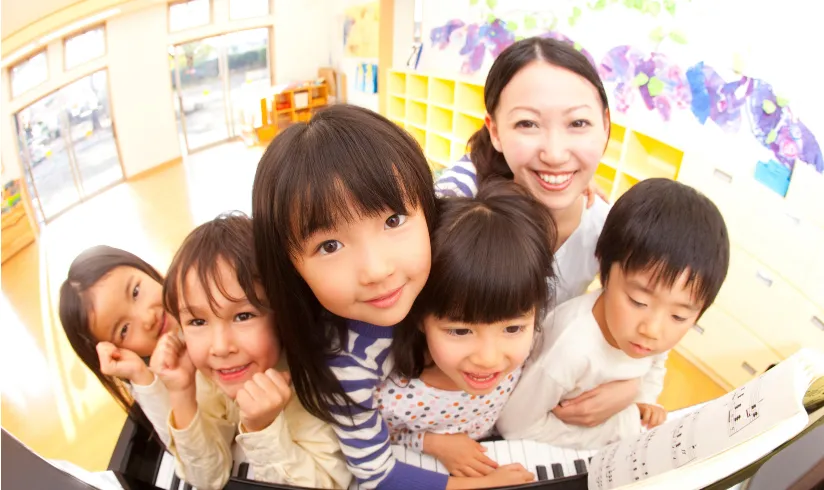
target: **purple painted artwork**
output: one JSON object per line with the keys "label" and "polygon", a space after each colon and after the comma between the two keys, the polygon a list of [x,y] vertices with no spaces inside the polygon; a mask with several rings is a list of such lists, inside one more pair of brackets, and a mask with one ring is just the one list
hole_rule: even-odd
{"label": "purple painted artwork", "polygon": [[568,37],[556,31],[549,31],[541,35],[538,37],[554,39],[565,43],[573,47],[582,53],[590,62],[597,70],[597,65],[592,55],[584,48],[579,44],[575,42]]}
{"label": "purple painted artwork", "polygon": [[451,36],[454,31],[465,26],[465,24],[462,20],[456,19],[450,19],[445,25],[432,29],[430,33],[430,39],[433,47],[436,47],[442,50],[446,48],[449,45]]}
{"label": "purple painted artwork", "polygon": [[771,150],[778,161],[792,171],[797,160],[811,165],[820,173],[824,172],[824,158],[819,144],[810,130],[799,120],[793,115],[791,110],[785,101],[780,101],[774,92],[771,85],[761,80],[755,80],[753,94],[748,100],[751,119],[751,127],[753,135],[764,146]]}
{"label": "purple painted artwork", "polygon": [[691,91],[691,110],[701,124],[705,124],[708,119],[714,122],[726,132],[736,132],[740,129],[742,110],[753,90],[753,80],[743,75],[738,81],[726,82],[712,67],[706,66],[703,62],[699,63],[688,69],[686,74]]}
{"label": "purple painted artwork", "polygon": [[671,62],[666,56],[660,53],[645,53],[633,47],[624,45],[613,48],[604,57],[599,68],[599,73],[603,81],[616,83],[613,93],[616,103],[616,111],[626,112],[632,104],[637,92],[648,109],[657,111],[664,121],[669,121],[673,108],[685,109],[690,106],[692,92],[687,79],[680,67]]}
{"label": "purple painted artwork", "polygon": [[460,54],[463,58],[463,63],[461,67],[461,74],[473,74],[481,69],[487,52],[495,59],[505,48],[514,43],[515,37],[511,31],[507,30],[505,24],[499,19],[495,19],[491,22],[465,24],[457,19],[452,19],[442,26],[436,27],[430,31],[430,38],[432,46],[442,50],[449,46],[452,34],[461,28],[465,31],[464,44],[460,50]]}

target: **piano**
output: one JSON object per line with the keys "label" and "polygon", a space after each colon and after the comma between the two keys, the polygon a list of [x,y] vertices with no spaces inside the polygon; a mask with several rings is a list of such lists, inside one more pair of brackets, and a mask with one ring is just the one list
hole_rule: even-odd
{"label": "piano", "polygon": [[[489,440],[482,442],[491,458],[502,464],[518,462],[534,474],[536,481],[523,485],[506,487],[513,490],[585,490],[587,486],[587,474],[591,457],[598,451],[574,450],[531,441]],[[197,490],[174,475],[174,460],[172,455],[164,450],[159,441],[153,440],[149,430],[127,419],[110,462],[109,469],[153,484],[159,490]],[[296,490],[302,487],[253,481],[254,477],[247,463],[235,463],[231,478],[223,490]],[[393,451],[397,459],[416,466],[447,474],[446,468],[431,456],[408,450],[402,446],[393,446]],[[670,412],[667,418],[677,418],[701,407],[701,404],[681,410]],[[361,490],[354,481],[349,490]]]}

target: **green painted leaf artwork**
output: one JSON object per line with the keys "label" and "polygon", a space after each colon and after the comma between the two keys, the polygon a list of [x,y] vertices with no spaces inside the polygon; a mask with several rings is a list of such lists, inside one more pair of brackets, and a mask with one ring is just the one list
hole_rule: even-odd
{"label": "green painted leaf artwork", "polygon": [[655,97],[659,95],[663,92],[664,87],[664,83],[660,79],[656,77],[652,77],[647,84],[648,92],[651,97]]}
{"label": "green painted leaf artwork", "polygon": [[649,77],[644,73],[638,73],[633,80],[633,86],[638,87],[645,85],[650,81]]}

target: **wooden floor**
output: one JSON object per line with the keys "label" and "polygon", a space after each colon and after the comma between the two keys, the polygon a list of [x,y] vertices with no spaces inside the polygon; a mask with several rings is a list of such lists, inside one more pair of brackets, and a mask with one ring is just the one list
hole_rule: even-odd
{"label": "wooden floor", "polygon": [[[124,420],[125,415],[75,356],[62,331],[57,316],[57,292],[72,259],[85,248],[99,244],[106,244],[132,251],[162,271],[168,266],[178,245],[192,228],[224,211],[235,210],[251,213],[251,185],[261,149],[247,149],[240,143],[229,143],[187,157],[183,162],[158,169],[129,182],[117,186],[62,215],[44,229],[40,240],[3,264],[0,303],[4,351],[2,357],[2,426],[43,457],[67,460],[94,472],[105,469]],[[679,355],[671,353],[661,404],[671,410],[721,396],[724,391]]]}

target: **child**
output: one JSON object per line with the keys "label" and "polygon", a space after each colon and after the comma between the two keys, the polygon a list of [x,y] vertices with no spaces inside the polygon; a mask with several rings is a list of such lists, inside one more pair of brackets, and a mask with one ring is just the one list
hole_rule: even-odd
{"label": "child", "polygon": [[544,326],[547,332],[525,368],[519,384],[499,418],[497,427],[506,438],[529,438],[562,446],[593,449],[640,432],[642,425],[651,428],[665,421],[666,412],[662,407],[648,403],[636,403],[596,427],[586,428],[564,424],[552,413],[558,404],[606,382],[644,376],[655,360],[674,347],[713,302],[725,278],[729,261],[729,240],[724,220],[714,204],[694,189],[667,179],[648,179],[634,186],[616,202],[607,219],[596,248],[604,288],[561,304],[548,318]]}
{"label": "child", "polygon": [[[172,408],[168,423],[171,440],[170,450],[177,458],[178,474],[198,489],[221,489],[229,478],[232,467],[231,445],[233,440],[240,446],[256,480],[316,488],[346,488],[351,480],[334,433],[330,427],[306,412],[291,391],[286,363],[281,361],[281,348],[260,282],[252,249],[252,227],[250,218],[240,215],[224,215],[195,229],[185,240],[172,262],[164,288],[164,299],[169,311],[181,322],[185,343],[175,335],[164,335],[150,364],[167,387]],[[195,390],[196,368],[203,386]]]}
{"label": "child", "polygon": [[87,249],[76,257],[70,266],[67,278],[60,287],[59,315],[62,326],[75,353],[134,420],[141,421],[140,413],[131,398],[139,405],[164,444],[168,445],[169,439],[165,426],[169,408],[166,390],[149,369],[147,363],[161,334],[179,329],[176,320],[164,310],[162,299],[162,277],[152,266],[130,252],[102,245]]}
{"label": "child", "polygon": [[429,278],[409,318],[397,327],[393,349],[396,370],[379,388],[377,393],[379,408],[389,427],[393,442],[436,457],[452,475],[476,476],[487,475],[498,466],[483,453],[483,446],[474,441],[490,436],[498,415],[519,380],[522,364],[530,352],[534,333],[545,314],[553,294],[546,279],[553,277],[554,226],[547,210],[518,185],[504,181],[483,188],[476,198],[451,198],[439,202],[439,217],[432,239],[432,266]]}
{"label": "child", "polygon": [[[514,43],[500,53],[489,70],[484,88],[485,124],[469,141],[470,154],[444,172],[436,183],[436,191],[442,196],[472,196],[491,179],[505,178],[521,185],[548,208],[558,229],[555,255],[555,306],[584,293],[598,273],[598,263],[594,256],[595,247],[609,209],[608,204],[597,198],[589,208],[582,194],[590,184],[607,147],[611,126],[607,94],[596,69],[582,53],[569,44],[549,38],[532,37]],[[598,424],[627,407],[639,394],[654,401],[662,389],[648,377],[641,382],[634,380],[611,383],[600,386],[558,411],[558,417],[568,423],[579,425]],[[664,372],[663,360],[652,371]]]}
{"label": "child", "polygon": [[334,425],[350,469],[362,488],[437,489],[503,485],[522,482],[526,472],[513,467],[501,468],[481,482],[445,476],[394,460],[386,424],[380,416],[372,395],[391,369],[390,347],[394,326],[405,318],[429,275],[431,257],[429,233],[435,222],[436,210],[432,178],[426,159],[413,138],[382,116],[356,106],[337,105],[317,113],[310,122],[291,125],[272,142],[259,163],[252,194],[256,253],[260,270],[288,358],[296,393],[309,412]]}

